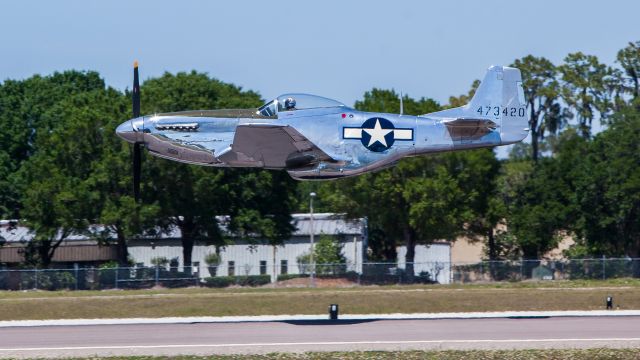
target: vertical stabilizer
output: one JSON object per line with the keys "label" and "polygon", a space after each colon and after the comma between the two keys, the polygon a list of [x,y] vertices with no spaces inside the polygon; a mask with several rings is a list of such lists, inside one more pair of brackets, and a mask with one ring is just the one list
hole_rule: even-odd
{"label": "vertical stabilizer", "polygon": [[440,118],[447,120],[469,121],[490,120],[498,126],[502,145],[521,141],[529,134],[528,121],[526,114],[526,106],[520,70],[515,68],[499,66],[492,66],[487,71],[485,76],[470,102],[464,106],[424,115],[422,116]]}

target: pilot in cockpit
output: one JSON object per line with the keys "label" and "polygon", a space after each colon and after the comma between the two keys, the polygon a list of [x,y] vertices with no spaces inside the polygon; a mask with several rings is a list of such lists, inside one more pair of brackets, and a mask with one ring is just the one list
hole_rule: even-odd
{"label": "pilot in cockpit", "polygon": [[296,102],[294,98],[290,97],[288,97],[285,101],[285,110],[288,111],[292,111],[296,110],[295,105],[296,107]]}

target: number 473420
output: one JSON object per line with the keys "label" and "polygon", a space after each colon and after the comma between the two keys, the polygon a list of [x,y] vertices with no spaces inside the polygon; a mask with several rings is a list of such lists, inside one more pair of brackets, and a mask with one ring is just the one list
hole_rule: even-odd
{"label": "number 473420", "polygon": [[489,116],[491,115],[496,117],[501,115],[505,116],[518,117],[525,117],[525,108],[523,107],[518,108],[514,107],[489,106],[481,106],[476,110],[480,115]]}

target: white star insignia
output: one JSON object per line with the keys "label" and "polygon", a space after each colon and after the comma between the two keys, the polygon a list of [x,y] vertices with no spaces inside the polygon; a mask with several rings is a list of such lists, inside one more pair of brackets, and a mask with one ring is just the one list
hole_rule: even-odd
{"label": "white star insignia", "polygon": [[380,125],[379,119],[376,119],[376,123],[373,129],[362,128],[364,129],[361,129],[368,133],[371,137],[368,146],[369,147],[376,142],[380,142],[383,146],[387,147],[387,144],[385,138],[386,135],[393,131],[393,129],[383,129]]}

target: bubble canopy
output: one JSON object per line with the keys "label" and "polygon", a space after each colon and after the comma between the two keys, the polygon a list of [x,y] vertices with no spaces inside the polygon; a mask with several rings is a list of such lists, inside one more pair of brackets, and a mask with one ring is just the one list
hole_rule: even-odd
{"label": "bubble canopy", "polygon": [[[335,100],[319,96],[309,94],[297,93],[292,93],[288,94],[284,94],[277,97],[277,98],[266,103],[258,109],[259,113],[265,116],[275,116],[277,112],[288,111],[293,111],[307,109],[341,107],[345,107],[344,104]],[[290,98],[295,101],[295,108],[289,110],[285,108],[285,101]]]}

